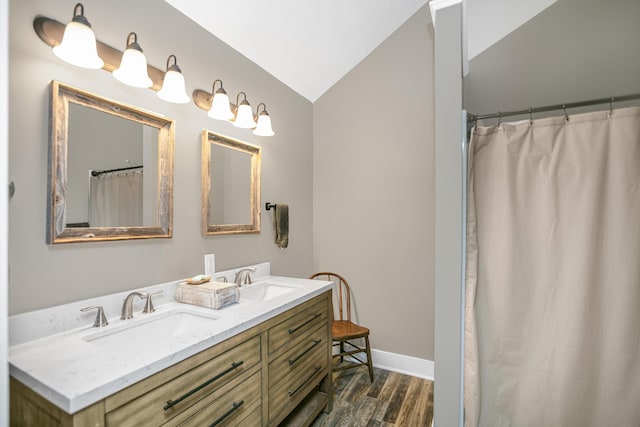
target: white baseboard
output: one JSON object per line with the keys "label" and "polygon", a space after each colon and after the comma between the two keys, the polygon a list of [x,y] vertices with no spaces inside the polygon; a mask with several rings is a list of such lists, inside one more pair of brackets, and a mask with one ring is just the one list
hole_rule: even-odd
{"label": "white baseboard", "polygon": [[434,381],[434,361],[410,356],[372,349],[371,352],[374,367],[430,380]]}

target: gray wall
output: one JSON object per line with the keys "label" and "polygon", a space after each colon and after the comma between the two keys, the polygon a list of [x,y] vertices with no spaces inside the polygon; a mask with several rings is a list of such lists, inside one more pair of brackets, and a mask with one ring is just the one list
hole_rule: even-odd
{"label": "gray wall", "polygon": [[434,238],[434,109],[433,42],[428,8],[424,7],[318,100],[314,104],[314,269],[334,271],[344,275],[352,287],[358,320],[371,330],[371,346],[376,349],[433,360]]}
{"label": "gray wall", "polygon": [[[99,40],[122,50],[129,31],[135,31],[149,62],[162,69],[169,54],[175,54],[186,78],[188,93],[197,88],[209,90],[214,79],[221,78],[231,97],[243,89],[254,108],[261,101],[267,104],[277,135],[270,138],[257,137],[250,132],[210,118],[193,104],[177,105],[161,101],[152,90],[131,88],[118,82],[105,70],[84,70],[59,61],[34,32],[32,22],[38,13],[66,23],[70,20],[75,2],[65,1],[12,1],[10,7],[9,173],[17,188],[9,210],[9,255],[10,261],[9,309],[12,314],[148,285],[175,280],[203,272],[203,254],[215,253],[218,270],[263,261],[271,261],[273,274],[307,276],[312,272],[312,105],[266,72],[196,25],[163,1],[84,1],[85,12]],[[50,245],[45,244],[48,116],[48,84],[51,79],[163,114],[176,121],[173,238],[114,242]],[[262,201],[290,203],[290,247],[284,252],[274,246],[270,212],[262,212],[262,233],[253,235],[202,237],[200,233],[200,132],[204,128],[262,146]]]}
{"label": "gray wall", "polygon": [[487,113],[578,101],[640,92],[640,22],[640,0],[560,0],[470,61],[470,73],[464,82],[464,105],[467,110],[474,113]]}

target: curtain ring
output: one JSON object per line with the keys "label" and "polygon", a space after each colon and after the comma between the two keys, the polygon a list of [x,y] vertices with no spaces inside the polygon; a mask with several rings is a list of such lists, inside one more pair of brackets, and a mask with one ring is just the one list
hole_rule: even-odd
{"label": "curtain ring", "polygon": [[613,109],[614,96],[611,96],[609,103],[609,107],[608,117],[610,117],[612,115]]}
{"label": "curtain ring", "polygon": [[565,104],[562,104],[562,107],[565,115],[565,119],[568,123],[569,119],[568,113],[567,113]]}
{"label": "curtain ring", "polygon": [[533,123],[532,112],[532,108],[530,107],[529,106],[528,113],[529,111],[530,124],[532,127]]}

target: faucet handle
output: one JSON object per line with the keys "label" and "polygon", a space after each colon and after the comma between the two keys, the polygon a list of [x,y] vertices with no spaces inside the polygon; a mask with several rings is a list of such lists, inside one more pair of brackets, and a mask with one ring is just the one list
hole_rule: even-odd
{"label": "faucet handle", "polygon": [[80,310],[80,311],[85,312],[90,311],[88,310],[97,309],[98,311],[94,323],[93,327],[100,327],[107,326],[108,322],[105,315],[104,310],[102,306],[88,306],[90,307],[85,307]]}
{"label": "faucet handle", "polygon": [[164,292],[161,290],[153,293],[148,293],[146,296],[145,309],[144,307],[143,313],[152,313],[156,310],[155,309],[153,305],[152,298],[153,296],[162,294]]}

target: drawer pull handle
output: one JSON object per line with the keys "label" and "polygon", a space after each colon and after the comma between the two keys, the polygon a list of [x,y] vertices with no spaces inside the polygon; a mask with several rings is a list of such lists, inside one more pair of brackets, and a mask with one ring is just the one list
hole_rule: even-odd
{"label": "drawer pull handle", "polygon": [[308,353],[319,344],[320,344],[322,340],[320,339],[318,340],[313,340],[313,344],[295,358],[288,361],[289,366],[291,366],[294,364],[305,355]]}
{"label": "drawer pull handle", "polygon": [[233,402],[231,408],[211,424],[210,427],[214,427],[218,425],[222,422],[235,411],[239,408],[244,404],[244,400],[239,401],[241,402]]}
{"label": "drawer pull handle", "polygon": [[306,379],[297,387],[293,390],[288,390],[289,397],[292,397],[310,381],[317,373],[317,372],[321,370],[321,367],[317,366],[314,370],[310,376]]}
{"label": "drawer pull handle", "polygon": [[291,334],[295,333],[297,331],[301,328],[308,324],[317,318],[321,316],[321,314],[320,313],[316,313],[309,319],[297,327],[288,329],[288,333]]}
{"label": "drawer pull handle", "polygon": [[184,394],[175,400],[168,400],[166,405],[164,407],[165,411],[171,408],[175,405],[187,398],[193,394],[199,391],[213,382],[217,380],[236,369],[245,362],[241,361],[239,362],[233,362],[230,367],[193,389]]}

